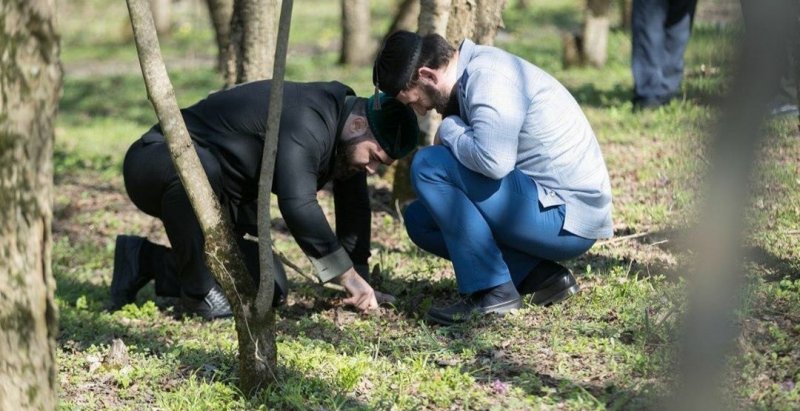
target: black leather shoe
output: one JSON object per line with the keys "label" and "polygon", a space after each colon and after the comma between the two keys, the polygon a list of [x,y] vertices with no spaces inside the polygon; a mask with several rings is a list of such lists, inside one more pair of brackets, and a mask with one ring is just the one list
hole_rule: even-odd
{"label": "black leather shoe", "polygon": [[446,307],[432,307],[427,313],[426,318],[428,321],[436,324],[447,325],[468,321],[470,318],[493,313],[502,315],[520,308],[522,304],[520,296],[516,291],[512,283],[508,282],[507,284],[501,285],[485,291],[471,294],[465,297],[462,301]]}
{"label": "black leather shoe", "polygon": [[219,318],[231,317],[233,315],[229,304],[224,294],[219,285],[215,284],[202,300],[183,295],[181,298],[181,310],[184,314],[197,315],[207,320],[211,320]]}
{"label": "black leather shoe", "polygon": [[151,278],[140,273],[139,255],[145,239],[141,237],[124,235],[120,235],[116,237],[114,260],[114,268],[110,290],[110,294],[111,300],[109,309],[113,311],[118,310],[122,307],[127,304],[133,303],[139,290],[149,282]]}
{"label": "black leather shoe", "polygon": [[[571,272],[565,267],[552,261],[544,260],[534,268],[518,287],[518,292],[522,295],[526,295],[533,294],[530,301],[534,304],[542,306],[548,306],[563,301],[578,292],[580,288]],[[537,280],[544,278],[541,282]]]}

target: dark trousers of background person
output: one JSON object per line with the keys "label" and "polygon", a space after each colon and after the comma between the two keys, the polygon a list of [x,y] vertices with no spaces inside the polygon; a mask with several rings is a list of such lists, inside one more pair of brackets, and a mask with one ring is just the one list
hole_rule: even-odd
{"label": "dark trousers of background person", "polygon": [[697,0],[634,0],[632,14],[632,70],[634,82],[634,104],[638,106],[658,106],[666,103],[679,93],[684,69],[684,55],[690,36]]}
{"label": "dark trousers of background person", "polygon": [[753,18],[754,8],[759,7],[781,7],[787,12],[795,15],[794,35],[786,51],[783,66],[783,73],[781,77],[779,87],[774,92],[775,97],[771,108],[773,114],[798,114],[800,86],[797,81],[800,77],[800,1],[796,0],[741,0],[742,14],[746,31],[748,24],[748,20]]}
{"label": "dark trousers of background person", "polygon": [[[156,295],[168,297],[180,297],[182,293],[193,298],[202,299],[216,283],[205,262],[204,241],[203,233],[170,157],[164,137],[155,132],[150,132],[135,142],[127,152],[123,166],[123,173],[127,192],[133,203],[144,212],[161,220],[172,248],[145,241],[140,252],[140,273],[154,278]],[[232,210],[223,190],[223,177],[219,163],[209,150],[194,144],[211,186],[221,203],[223,212],[229,212],[239,246],[248,270],[257,285],[259,281],[259,264],[258,243],[243,239],[245,232],[255,236],[255,210]],[[276,286],[274,303],[287,292],[286,274],[280,260],[276,259]]]}

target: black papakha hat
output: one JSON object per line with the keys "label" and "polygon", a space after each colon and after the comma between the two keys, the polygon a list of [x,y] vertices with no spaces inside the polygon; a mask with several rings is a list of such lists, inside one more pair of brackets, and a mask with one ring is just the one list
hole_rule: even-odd
{"label": "black papakha hat", "polygon": [[391,34],[385,41],[376,58],[373,68],[373,83],[377,89],[383,91],[391,96],[396,97],[408,84],[412,78],[420,57],[422,46],[422,37],[415,33],[407,31],[398,31]]}
{"label": "black papakha hat", "polygon": [[[412,110],[397,100],[384,93],[379,93],[378,95],[369,97],[366,104],[366,115],[371,132],[385,152],[393,159],[399,159],[410,153],[417,146],[419,135],[419,128],[416,116]],[[376,110],[375,105],[376,97],[380,107]]]}

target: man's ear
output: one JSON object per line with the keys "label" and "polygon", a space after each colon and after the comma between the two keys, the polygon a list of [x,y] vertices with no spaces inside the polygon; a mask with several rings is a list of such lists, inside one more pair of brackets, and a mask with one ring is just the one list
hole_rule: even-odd
{"label": "man's ear", "polygon": [[356,115],[358,116],[354,116],[353,120],[350,125],[351,131],[354,136],[360,136],[368,131],[369,127],[366,117]]}
{"label": "man's ear", "polygon": [[420,81],[428,82],[434,85],[438,84],[440,78],[439,74],[436,70],[429,67],[424,66],[418,69],[418,77]]}

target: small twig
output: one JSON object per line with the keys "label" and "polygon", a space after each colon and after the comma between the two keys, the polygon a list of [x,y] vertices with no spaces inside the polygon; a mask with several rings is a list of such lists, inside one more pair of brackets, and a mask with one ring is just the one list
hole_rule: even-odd
{"label": "small twig", "polygon": [[639,233],[623,236],[617,237],[607,240],[600,242],[599,245],[604,245],[611,244],[638,238],[646,236],[652,234],[652,232],[645,232],[643,233]]}

